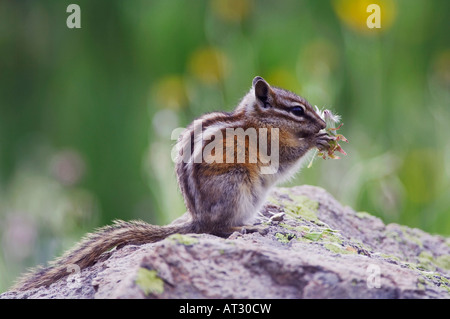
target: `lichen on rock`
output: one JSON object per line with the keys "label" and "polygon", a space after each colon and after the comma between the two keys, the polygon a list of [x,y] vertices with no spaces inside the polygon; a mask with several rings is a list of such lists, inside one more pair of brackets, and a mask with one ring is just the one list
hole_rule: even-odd
{"label": "lichen on rock", "polygon": [[135,282],[138,287],[143,291],[146,296],[152,293],[159,294],[163,293],[164,289],[164,284],[162,280],[158,276],[156,270],[149,270],[142,267],[138,269]]}

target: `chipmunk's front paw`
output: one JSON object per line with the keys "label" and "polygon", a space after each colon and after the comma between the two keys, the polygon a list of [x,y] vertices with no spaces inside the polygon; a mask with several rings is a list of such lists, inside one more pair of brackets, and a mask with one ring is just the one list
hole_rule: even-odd
{"label": "chipmunk's front paw", "polygon": [[319,150],[320,151],[326,151],[331,148],[330,141],[336,140],[335,139],[335,137],[330,135],[326,132],[319,132],[315,137],[315,148],[316,146]]}

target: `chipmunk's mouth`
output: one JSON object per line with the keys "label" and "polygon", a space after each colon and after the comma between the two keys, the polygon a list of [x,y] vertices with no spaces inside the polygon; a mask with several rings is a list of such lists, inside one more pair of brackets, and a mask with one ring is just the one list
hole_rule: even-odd
{"label": "chipmunk's mouth", "polygon": [[319,132],[301,132],[300,134],[300,132],[296,135],[300,138],[309,138],[317,134]]}
{"label": "chipmunk's mouth", "polygon": [[314,136],[318,134],[322,131],[324,131],[319,128],[309,131],[306,131],[298,132],[297,135],[299,138],[309,138]]}

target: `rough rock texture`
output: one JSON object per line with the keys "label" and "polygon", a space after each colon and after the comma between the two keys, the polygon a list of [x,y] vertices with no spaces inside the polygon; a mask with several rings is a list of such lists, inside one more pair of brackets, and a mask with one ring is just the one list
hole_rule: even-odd
{"label": "rough rock texture", "polygon": [[109,257],[76,275],[63,279],[47,288],[41,288],[19,293],[11,292],[2,293],[1,298],[450,298],[450,239],[431,235],[420,230],[394,224],[385,225],[381,220],[366,213],[358,213],[348,207],[344,207],[323,189],[309,186],[291,188],[279,188],[274,191],[263,211],[268,229],[266,233],[234,234],[227,239],[204,234],[198,235],[175,235],[157,243],[138,246],[126,246],[110,253]]}

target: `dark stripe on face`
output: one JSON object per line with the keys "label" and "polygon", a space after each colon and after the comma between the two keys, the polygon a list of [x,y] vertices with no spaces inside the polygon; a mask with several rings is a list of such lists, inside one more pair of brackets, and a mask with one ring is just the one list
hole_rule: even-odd
{"label": "dark stripe on face", "polygon": [[277,117],[280,117],[290,121],[294,121],[299,123],[303,123],[306,116],[300,117],[296,117],[295,115],[291,115],[287,114],[291,112],[287,111],[290,109],[288,108],[287,107],[286,114],[274,111],[272,111],[272,114]]}

